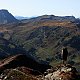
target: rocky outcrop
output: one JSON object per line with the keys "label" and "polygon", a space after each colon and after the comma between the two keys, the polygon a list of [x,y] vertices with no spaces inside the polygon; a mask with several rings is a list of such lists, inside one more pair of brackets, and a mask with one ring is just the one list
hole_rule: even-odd
{"label": "rocky outcrop", "polygon": [[80,78],[80,76],[79,76],[77,71],[75,67],[73,67],[70,65],[65,65],[67,66],[61,65],[57,67],[56,66],[56,70],[50,69],[47,70],[46,74],[43,79],[44,80],[79,80]]}
{"label": "rocky outcrop", "polygon": [[34,76],[32,75],[27,73],[26,75],[25,73],[20,71],[21,70],[15,69],[8,69],[4,71],[0,76],[0,80],[39,80]]}
{"label": "rocky outcrop", "polygon": [[0,72],[1,70],[0,79],[3,80],[8,80],[6,79],[11,80],[80,80],[80,76],[78,72],[75,67],[72,66],[68,64],[65,65],[61,64],[56,67],[52,67],[48,65],[42,64],[41,64],[37,62],[33,59],[30,59],[32,58],[25,56],[27,55],[23,55],[19,54],[20,55],[16,55],[5,59],[0,62]]}

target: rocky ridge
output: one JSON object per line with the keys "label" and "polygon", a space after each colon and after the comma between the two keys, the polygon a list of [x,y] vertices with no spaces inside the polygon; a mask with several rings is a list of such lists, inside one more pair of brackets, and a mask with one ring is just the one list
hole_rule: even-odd
{"label": "rocky ridge", "polygon": [[33,70],[29,68],[22,66],[24,67],[18,67],[14,69],[8,69],[4,70],[2,74],[0,75],[0,79],[3,80],[80,80],[80,76],[75,67],[72,66],[68,64],[69,65],[63,66],[65,65],[60,65],[55,68],[52,67],[52,68],[46,70],[46,73],[45,71],[43,75],[41,72]]}
{"label": "rocky ridge", "polygon": [[79,80],[80,79],[80,75],[78,75],[78,73],[75,67],[73,67],[70,65],[65,65],[67,66],[63,65],[59,65],[61,66],[57,66],[57,69],[53,71],[53,69],[48,69],[46,73],[47,73],[49,74],[45,75],[43,80]]}

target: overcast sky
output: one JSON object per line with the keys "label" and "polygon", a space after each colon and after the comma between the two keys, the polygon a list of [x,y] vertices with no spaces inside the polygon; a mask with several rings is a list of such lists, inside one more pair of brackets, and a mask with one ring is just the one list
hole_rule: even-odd
{"label": "overcast sky", "polygon": [[50,15],[52,14],[58,16],[72,16],[72,15],[76,17],[80,17],[80,0],[0,0],[0,9],[6,9],[15,16],[15,15],[18,16],[25,16],[29,17],[34,16],[38,16],[47,14]]}

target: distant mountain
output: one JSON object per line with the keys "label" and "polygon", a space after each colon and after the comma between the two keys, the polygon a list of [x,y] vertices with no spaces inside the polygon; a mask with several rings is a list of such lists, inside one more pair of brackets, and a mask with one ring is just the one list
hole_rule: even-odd
{"label": "distant mountain", "polygon": [[24,20],[28,19],[37,18],[35,16],[27,17],[20,16],[16,16],[14,17],[18,20]]}
{"label": "distant mountain", "polygon": [[69,20],[70,21],[74,21],[75,19],[75,17],[73,16],[61,16],[49,15],[41,15],[43,16],[39,16],[38,19],[43,20],[56,20],[60,21],[67,20],[65,21]]}
{"label": "distant mountain", "polygon": [[12,14],[8,12],[8,10],[3,9],[1,10],[0,11],[0,24],[3,24],[16,22],[18,21]]}
{"label": "distant mountain", "polygon": [[35,19],[35,21],[44,20],[54,20],[57,21],[55,20],[60,21],[65,21],[63,20],[68,21],[74,21],[76,18],[73,16],[61,16],[49,15],[41,15],[43,16],[33,17],[29,19],[31,20]]}
{"label": "distant mountain", "polygon": [[25,19],[29,19],[29,17],[17,16],[15,16],[16,19],[21,20]]}

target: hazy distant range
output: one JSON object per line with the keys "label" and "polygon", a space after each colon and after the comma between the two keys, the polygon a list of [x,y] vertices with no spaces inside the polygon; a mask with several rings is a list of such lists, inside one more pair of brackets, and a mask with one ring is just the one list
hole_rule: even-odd
{"label": "hazy distant range", "polygon": [[28,19],[35,17],[36,16],[28,17],[18,16],[14,16],[15,18],[19,20]]}

